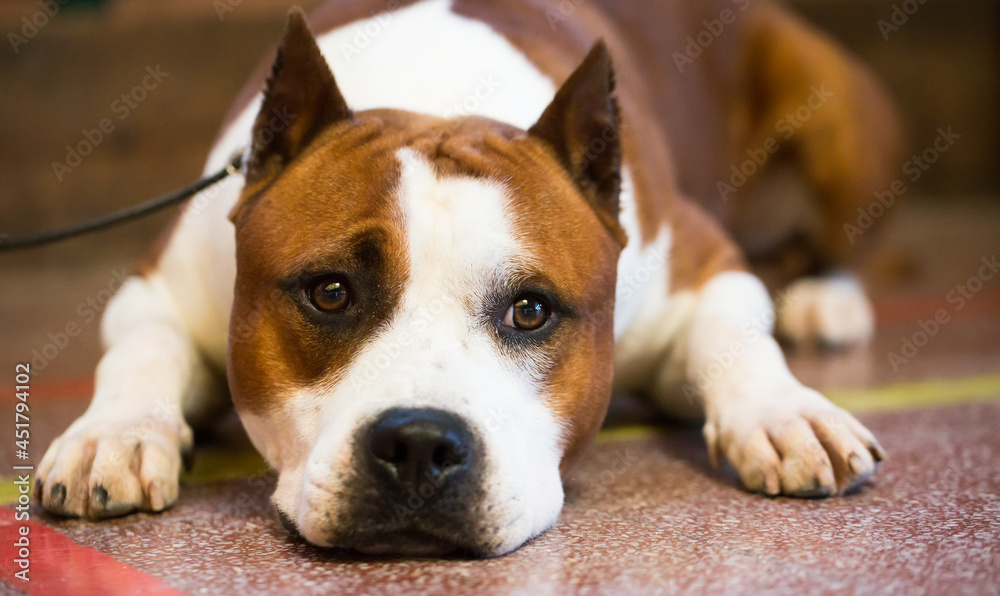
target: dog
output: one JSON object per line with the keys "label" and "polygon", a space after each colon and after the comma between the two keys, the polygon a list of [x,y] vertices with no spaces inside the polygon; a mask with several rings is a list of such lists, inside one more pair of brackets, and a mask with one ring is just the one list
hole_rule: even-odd
{"label": "dog", "polygon": [[[503,555],[546,531],[557,521],[564,499],[562,479],[601,427],[613,391],[637,392],[667,414],[701,421],[712,463],[728,460],[749,492],[800,497],[838,496],[868,479],[886,454],[868,428],[791,375],[773,328],[794,342],[849,346],[867,341],[873,330],[871,305],[849,269],[852,244],[843,227],[888,177],[899,144],[892,106],[872,76],[836,46],[776,4],[747,0],[591,3],[532,0],[332,0],[309,17],[293,8],[278,47],[238,99],[208,159],[206,172],[216,171],[242,150],[241,173],[196,197],[110,304],[101,325],[107,349],[96,370],[92,405],[50,447],[39,466],[36,493],[45,509],[56,514],[96,519],[165,509],[177,502],[180,467],[192,448],[192,431],[234,405],[254,445],[279,475],[272,500],[285,527],[314,545],[371,553]],[[782,299],[779,309],[751,265],[773,271]]]}

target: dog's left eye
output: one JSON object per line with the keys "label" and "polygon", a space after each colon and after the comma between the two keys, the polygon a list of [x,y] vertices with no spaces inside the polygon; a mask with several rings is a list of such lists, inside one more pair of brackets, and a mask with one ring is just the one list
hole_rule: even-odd
{"label": "dog's left eye", "polygon": [[333,275],[320,278],[309,287],[309,299],[316,308],[324,312],[332,313],[344,310],[351,303],[351,292],[348,282],[343,276]]}
{"label": "dog's left eye", "polygon": [[535,330],[543,326],[551,316],[551,308],[541,299],[534,296],[522,296],[515,300],[507,310],[502,321],[503,325],[525,331]]}

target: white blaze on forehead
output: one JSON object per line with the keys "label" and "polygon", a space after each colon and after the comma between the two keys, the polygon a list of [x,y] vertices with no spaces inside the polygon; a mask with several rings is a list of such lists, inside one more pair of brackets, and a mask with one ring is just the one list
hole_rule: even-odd
{"label": "white blaze on forehead", "polygon": [[396,153],[403,167],[399,187],[399,202],[405,218],[411,277],[415,285],[420,286],[426,281],[435,285],[437,295],[445,288],[452,289],[458,284],[488,282],[508,266],[512,257],[520,252],[519,257],[525,261],[528,257],[515,241],[512,216],[506,191],[501,185],[478,179],[456,177],[439,179],[429,163],[421,156],[409,148],[403,148]]}

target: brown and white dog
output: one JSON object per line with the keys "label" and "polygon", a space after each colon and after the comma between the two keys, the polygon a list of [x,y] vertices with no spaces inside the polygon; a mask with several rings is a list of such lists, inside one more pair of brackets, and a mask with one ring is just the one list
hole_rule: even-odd
{"label": "brown and white dog", "polygon": [[[589,3],[533,0],[432,0],[384,4],[379,0],[334,0],[312,16],[313,37],[301,12],[293,10],[270,70],[251,81],[214,147],[205,171],[220,169],[234,152],[246,147],[245,171],[194,199],[140,275],[128,280],[109,308],[101,326],[106,343],[91,407],[50,448],[39,467],[37,489],[44,507],[59,514],[97,518],[164,509],[176,502],[182,457],[192,448],[191,426],[209,420],[229,403],[225,385],[254,444],[279,474],[273,500],[285,524],[313,544],[379,552],[435,554],[459,550],[486,557],[507,553],[554,525],[563,503],[562,476],[600,428],[613,389],[640,392],[669,414],[701,418],[712,462],[728,459],[748,489],[769,495],[836,496],[869,476],[884,455],[870,431],[791,375],[771,330],[775,323],[795,341],[843,345],[865,341],[872,331],[871,311],[860,285],[841,271],[850,245],[842,230],[893,164],[896,131],[891,110],[874,81],[831,44],[775,5],[749,0],[606,2],[608,15]],[[727,230],[754,256],[794,252],[797,265],[779,313]],[[415,510],[405,505],[415,493],[423,504]]]}

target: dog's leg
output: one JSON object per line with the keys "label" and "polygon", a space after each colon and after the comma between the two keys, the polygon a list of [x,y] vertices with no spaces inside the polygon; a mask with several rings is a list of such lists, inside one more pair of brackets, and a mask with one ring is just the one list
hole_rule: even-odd
{"label": "dog's leg", "polygon": [[655,402],[671,413],[704,415],[704,433],[713,465],[723,456],[735,467],[747,489],[771,495],[824,496],[842,493],[867,478],[885,454],[871,433],[850,414],[832,404],[823,395],[802,385],[788,370],[782,351],[770,333],[775,314],[765,286],[748,272],[732,271],[717,274],[699,288],[675,294],[669,301],[682,310],[682,323],[660,362],[650,391]]}
{"label": "dog's leg", "polygon": [[51,445],[38,467],[36,491],[45,509],[62,515],[101,518],[126,514],[137,510],[159,511],[171,506],[177,499],[179,473],[183,457],[192,448],[192,432],[185,419],[206,406],[206,395],[218,392],[219,376],[207,366],[194,344],[163,278],[156,274],[129,279],[110,304],[102,322],[102,336],[108,348],[95,373],[95,395],[87,411]]}
{"label": "dog's leg", "polygon": [[[765,145],[775,150],[738,191],[727,196],[726,226],[740,244],[755,269],[779,298],[778,333],[796,344],[819,344],[836,347],[867,343],[873,332],[872,309],[859,282],[845,271],[858,263],[859,252],[870,246],[890,216],[898,197],[891,191],[903,160],[900,125],[889,95],[870,71],[827,37],[782,8],[763,4],[754,16],[745,41],[740,100],[734,104],[735,155],[742,161]],[[863,225],[859,217],[871,219]]]}

